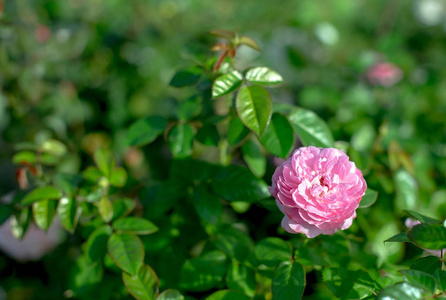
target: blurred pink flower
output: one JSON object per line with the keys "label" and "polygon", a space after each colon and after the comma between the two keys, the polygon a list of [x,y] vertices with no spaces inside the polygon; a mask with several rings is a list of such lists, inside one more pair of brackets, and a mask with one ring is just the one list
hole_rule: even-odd
{"label": "blurred pink flower", "polygon": [[380,63],[371,67],[367,72],[367,77],[370,83],[374,85],[378,85],[388,87],[392,86],[397,83],[403,78],[403,74],[400,68],[395,65],[391,63]]}
{"label": "blurred pink flower", "polygon": [[367,188],[366,183],[361,172],[343,151],[333,148],[319,148],[310,146],[296,149],[292,156],[276,169],[272,179],[272,185],[269,189],[279,208],[285,215],[282,221],[282,228],[291,233],[304,233],[309,239],[321,234],[330,235],[339,230],[344,230],[350,227],[356,215],[356,210]]}

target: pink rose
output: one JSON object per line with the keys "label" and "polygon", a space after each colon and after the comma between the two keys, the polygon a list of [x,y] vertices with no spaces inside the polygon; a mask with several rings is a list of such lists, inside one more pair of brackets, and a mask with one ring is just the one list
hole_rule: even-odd
{"label": "pink rose", "polygon": [[350,227],[356,215],[356,210],[367,188],[366,183],[361,172],[343,151],[333,148],[319,148],[311,146],[295,150],[292,156],[276,169],[272,179],[272,186],[268,189],[274,197],[279,208],[285,215],[282,221],[282,228],[291,233],[304,233],[309,239],[321,234],[330,235],[339,230],[344,230]]}
{"label": "pink rose", "polygon": [[367,77],[371,84],[375,85],[379,85],[383,86],[388,87],[392,86],[397,83],[403,78],[403,74],[400,68],[393,64],[389,63],[380,63],[371,67],[367,72]]}

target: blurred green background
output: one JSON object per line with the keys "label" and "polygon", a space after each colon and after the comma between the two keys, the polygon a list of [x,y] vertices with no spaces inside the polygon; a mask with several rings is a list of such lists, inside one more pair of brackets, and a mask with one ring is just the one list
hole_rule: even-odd
{"label": "blurred green background", "polygon": [[[434,217],[446,218],[446,0],[389,0],[363,1],[285,0],[275,3],[270,1],[142,0],[66,0],[62,1],[28,0],[5,0],[0,6],[3,10],[0,16],[0,197],[17,188],[11,158],[18,144],[25,142],[41,143],[50,138],[61,140],[68,146],[70,152],[57,167],[59,171],[75,173],[91,163],[91,154],[99,145],[109,145],[116,152],[121,163],[131,170],[133,179],[148,182],[165,178],[169,157],[161,142],[149,149],[128,151],[123,145],[125,130],[136,119],[153,114],[172,116],[178,104],[193,92],[167,86],[175,71],[213,54],[210,49],[218,40],[206,32],[213,29],[236,30],[255,39],[262,49],[261,53],[241,46],[236,62],[241,69],[254,65],[267,66],[279,72],[285,79],[283,87],[272,91],[274,101],[295,104],[314,111],[328,123],[336,140],[351,143],[351,156],[364,172],[370,186],[381,192],[375,209],[371,209],[365,214],[371,221],[371,236],[391,237],[403,223],[396,222],[383,233],[376,232],[384,223],[386,213],[401,222],[401,209],[415,209]],[[0,299],[5,299],[3,288],[14,299],[30,299],[29,293],[36,295],[35,290],[42,291],[42,299],[59,296],[62,288],[42,274],[52,271],[43,262],[27,264],[17,263],[0,253]],[[390,62],[403,76],[388,86],[377,84],[367,74],[376,64]],[[394,180],[404,180],[411,177],[409,186],[417,200],[412,203],[393,202],[395,195]],[[62,247],[54,256],[47,258],[50,264],[67,250]],[[390,255],[376,250],[382,261]],[[397,172],[402,164],[405,168],[404,174]],[[45,286],[55,287],[50,292]]]}

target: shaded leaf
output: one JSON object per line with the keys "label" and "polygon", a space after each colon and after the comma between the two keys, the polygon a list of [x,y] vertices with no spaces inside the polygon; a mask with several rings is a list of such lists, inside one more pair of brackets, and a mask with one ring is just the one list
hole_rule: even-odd
{"label": "shaded leaf", "polygon": [[274,71],[266,67],[256,67],[247,71],[245,77],[249,82],[260,85],[265,86],[273,86],[280,85],[283,81],[283,79],[281,75]]}
{"label": "shaded leaf", "polygon": [[210,34],[215,36],[223,38],[229,41],[233,39],[235,35],[235,33],[234,31],[222,30],[212,30],[208,32],[210,33]]}
{"label": "shaded leaf", "polygon": [[429,223],[429,224],[426,223],[415,226],[410,230],[407,233],[408,238],[418,246],[427,249],[438,250],[446,248],[446,228],[441,224]]}
{"label": "shaded leaf", "polygon": [[235,165],[231,165],[226,167],[216,174],[215,178],[212,181],[212,187],[216,194],[227,201],[238,201],[253,202],[270,196],[267,184],[262,180],[256,178],[247,168]]}
{"label": "shaded leaf", "polygon": [[113,203],[113,216],[112,221],[113,221],[121,217],[126,216],[132,212],[135,208],[136,204],[134,200],[129,198],[122,198],[115,200]]}
{"label": "shaded leaf", "polygon": [[367,272],[362,270],[352,271],[344,269],[338,268],[324,268],[322,272],[324,281],[332,292],[336,296],[342,299],[362,299],[370,295],[374,292],[375,288],[375,283]]}
{"label": "shaded leaf", "polygon": [[242,150],[243,158],[246,163],[251,171],[256,177],[261,178],[265,174],[267,161],[265,156],[263,155],[261,146],[257,140],[252,138],[243,143]]}
{"label": "shaded leaf", "polygon": [[97,183],[99,180],[103,175],[99,169],[95,167],[89,166],[88,168],[83,171],[82,175],[84,179],[92,182]]}
{"label": "shaded leaf", "polygon": [[179,158],[186,157],[192,154],[193,141],[194,137],[194,129],[188,124],[177,124],[168,132],[168,143],[174,157]]}
{"label": "shaded leaf", "polygon": [[443,222],[444,221],[439,220],[429,217],[423,215],[417,212],[409,210],[407,210],[407,212],[409,215],[422,223],[435,223],[439,224]]}
{"label": "shaded leaf", "polygon": [[271,97],[267,90],[262,87],[256,86],[243,86],[238,92],[236,100],[236,108],[238,115],[243,123],[250,129],[255,132],[258,136],[262,136],[268,125],[272,114],[272,102]]}
{"label": "shaded leaf", "polygon": [[112,171],[110,179],[110,184],[115,187],[123,187],[125,184],[127,180],[127,173],[125,169],[121,167],[118,168]]}
{"label": "shaded leaf", "polygon": [[233,291],[229,290],[221,290],[211,294],[208,298],[207,296],[206,300],[247,300],[251,299],[250,297],[240,292]]}
{"label": "shaded leaf", "polygon": [[174,74],[174,75],[169,84],[169,85],[179,88],[195,84],[200,78],[203,71],[201,67],[197,66],[193,66],[186,69],[181,70]]}
{"label": "shaded leaf", "polygon": [[302,108],[297,108],[292,111],[288,117],[288,119],[299,137],[300,140],[304,146],[329,147],[334,147],[334,139],[330,130],[324,120],[323,120],[313,112]]}
{"label": "shaded leaf", "polygon": [[109,225],[105,225],[100,227],[93,231],[90,235],[87,240],[85,249],[87,256],[92,262],[96,262],[104,257],[107,251],[107,242],[109,237],[113,231]]}
{"label": "shaded leaf", "polygon": [[250,131],[249,130],[238,117],[234,116],[230,121],[227,135],[227,138],[230,145],[235,145],[239,143],[248,135]]}
{"label": "shaded leaf", "polygon": [[136,236],[128,234],[112,234],[108,240],[107,247],[108,253],[117,266],[124,270],[132,275],[136,275],[139,269],[143,263],[144,255],[144,248],[142,243],[140,239]]}
{"label": "shaded leaf", "polygon": [[265,265],[269,267],[276,267],[281,263],[285,261],[290,261],[292,258],[292,250],[291,245],[287,242],[279,238],[273,237],[262,239],[256,246],[255,249],[255,253],[260,263]]}
{"label": "shaded leaf", "polygon": [[232,72],[220,76],[216,78],[213,84],[212,89],[212,96],[213,98],[217,98],[230,93],[234,92],[241,84],[243,80],[243,76],[240,72],[236,71],[232,71]]}
{"label": "shaded leaf", "polygon": [[99,202],[98,205],[98,210],[101,217],[106,223],[110,222],[113,216],[113,205],[110,200],[106,197],[102,197]]}
{"label": "shaded leaf", "polygon": [[195,188],[192,201],[193,201],[193,205],[197,213],[204,222],[209,224],[216,225],[218,224],[221,218],[223,211],[223,206],[219,197],[209,192],[206,186],[200,185]]}
{"label": "shaded leaf", "polygon": [[227,254],[229,257],[237,259],[239,261],[245,261],[247,257],[251,254],[254,249],[253,243],[249,235],[236,228],[227,226],[228,227],[223,227],[215,237],[215,246],[220,250]]}
{"label": "shaded leaf", "polygon": [[169,289],[164,291],[158,296],[157,300],[182,300],[186,299],[184,297],[179,291],[171,289]]}
{"label": "shaded leaf", "polygon": [[293,129],[286,117],[278,113],[274,113],[271,118],[270,123],[260,141],[265,148],[267,150],[271,153],[282,158],[286,158],[290,152],[293,148],[295,139]]}
{"label": "shaded leaf", "polygon": [[207,124],[205,125],[199,129],[195,137],[197,141],[204,145],[211,146],[218,146],[218,144],[220,140],[220,136],[217,127],[213,124]]}
{"label": "shaded leaf", "polygon": [[12,214],[10,220],[11,232],[14,237],[18,239],[22,239],[24,236],[28,228],[31,219],[31,215],[28,208],[26,208]]}
{"label": "shaded leaf", "polygon": [[305,278],[305,272],[303,268],[299,263],[295,262],[287,261],[279,265],[275,271],[273,276],[272,289],[274,299],[280,300],[291,299],[301,299],[306,285]]}
{"label": "shaded leaf", "polygon": [[255,271],[254,269],[243,264],[234,259],[233,258],[229,267],[226,281],[229,289],[240,291],[252,297],[255,293],[256,285],[257,285],[255,275]]}
{"label": "shaded leaf", "polygon": [[159,283],[157,275],[151,267],[147,265],[143,265],[136,274],[132,276],[124,272],[122,274],[123,281],[126,287],[129,292],[135,299],[142,300],[153,300],[157,298],[158,294],[158,287]]}
{"label": "shaded leaf", "polygon": [[384,243],[389,242],[410,242],[410,240],[407,236],[406,232],[402,232],[384,241]]}
{"label": "shaded leaf", "polygon": [[436,270],[440,270],[442,264],[440,258],[436,256],[426,256],[428,257],[423,257],[416,260],[411,267],[411,269],[416,270],[422,271],[429,274],[434,274]]}
{"label": "shaded leaf", "polygon": [[141,146],[152,143],[165,129],[167,126],[167,119],[163,117],[159,116],[150,116],[139,120],[134,123],[129,127],[127,131],[125,143],[130,146]]}
{"label": "shaded leaf", "polygon": [[73,196],[76,192],[81,181],[82,181],[82,177],[80,175],[74,174],[67,174],[59,173],[54,176],[54,183],[56,187],[60,190],[67,196]]}
{"label": "shaded leaf", "polygon": [[179,105],[175,113],[179,120],[188,121],[192,118],[198,115],[201,111],[203,106],[202,105],[199,97],[195,96],[192,97],[179,103]]}

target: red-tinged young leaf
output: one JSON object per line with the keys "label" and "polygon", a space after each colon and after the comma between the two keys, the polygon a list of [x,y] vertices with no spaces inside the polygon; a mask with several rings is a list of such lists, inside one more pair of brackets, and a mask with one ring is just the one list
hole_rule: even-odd
{"label": "red-tinged young leaf", "polygon": [[142,300],[153,300],[157,299],[158,293],[158,289],[159,281],[157,275],[151,267],[147,265],[143,265],[134,276],[130,275],[124,272],[122,274],[123,281],[126,287],[129,292],[135,299]]}
{"label": "red-tinged young leaf", "polygon": [[238,41],[239,44],[244,45],[245,45],[260,52],[261,52],[260,46],[258,44],[255,40],[247,36],[241,36]]}
{"label": "red-tinged young leaf", "polygon": [[238,92],[236,100],[236,109],[241,121],[250,129],[255,132],[260,138],[265,131],[270,121],[272,113],[272,102],[271,97],[267,90],[259,86],[243,86]]}
{"label": "red-tinged young leaf", "polygon": [[126,272],[132,275],[136,275],[139,269],[143,263],[144,255],[144,247],[141,241],[137,236],[128,234],[118,234],[114,233],[109,237],[107,245],[108,253],[117,266]]}

